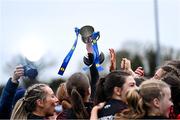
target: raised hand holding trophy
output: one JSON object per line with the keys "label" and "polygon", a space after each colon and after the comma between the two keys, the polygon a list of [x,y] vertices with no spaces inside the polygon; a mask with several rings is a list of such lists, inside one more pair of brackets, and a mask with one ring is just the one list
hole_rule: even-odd
{"label": "raised hand holding trophy", "polygon": [[99,71],[103,70],[103,69],[100,65],[104,60],[104,55],[101,51],[101,53],[99,56],[98,44],[97,46],[97,41],[100,37],[100,33],[98,32],[94,32],[94,28],[92,26],[86,25],[87,26],[83,26],[80,30],[80,33],[82,40],[85,44],[92,44],[93,53],[94,59],[92,63],[87,57],[84,57],[83,59],[85,64],[88,66],[92,65],[94,63]]}
{"label": "raised hand holding trophy", "polygon": [[87,66],[92,65],[90,64],[95,64],[98,71],[99,71],[103,70],[102,66],[99,65],[104,61],[104,55],[101,51],[101,53],[99,56],[98,44],[97,46],[97,41],[100,37],[100,33],[98,32],[94,32],[94,28],[92,26],[86,25],[85,27],[84,25],[81,29],[75,28],[76,38],[73,45],[71,49],[64,59],[62,64],[58,72],[59,75],[63,75],[66,68],[73,54],[77,44],[78,40],[78,35],[80,34],[82,38],[82,41],[86,44],[92,44],[93,53],[94,59],[92,63],[89,62],[87,57],[86,59],[84,56],[84,61]]}

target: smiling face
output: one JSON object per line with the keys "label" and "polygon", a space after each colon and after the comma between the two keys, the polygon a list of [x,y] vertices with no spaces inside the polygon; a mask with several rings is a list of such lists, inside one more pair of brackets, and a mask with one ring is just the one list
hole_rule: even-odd
{"label": "smiling face", "polygon": [[43,111],[45,115],[46,116],[50,116],[54,115],[55,109],[56,104],[57,106],[58,100],[54,93],[50,87],[46,86],[47,87],[44,87],[45,92],[46,90],[46,97],[43,102],[44,103],[43,107]]}

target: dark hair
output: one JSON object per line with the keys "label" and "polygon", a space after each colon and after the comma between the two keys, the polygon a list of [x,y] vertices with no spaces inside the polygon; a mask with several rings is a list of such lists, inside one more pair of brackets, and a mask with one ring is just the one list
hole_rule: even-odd
{"label": "dark hair", "polygon": [[173,101],[174,107],[173,106],[174,110],[172,111],[174,111],[176,115],[180,113],[180,78],[179,78],[175,75],[171,73],[170,73],[163,77],[162,80],[163,81],[170,85],[171,93],[172,103]]}
{"label": "dark hair", "polygon": [[127,71],[119,70],[115,70],[117,71],[113,71],[109,73],[106,77],[100,79],[97,84],[96,91],[95,104],[99,104],[98,103],[106,101],[112,98],[114,87],[122,87],[124,85],[126,78],[126,77],[131,76],[131,73],[125,72]]}
{"label": "dark hair", "polygon": [[[161,67],[165,72],[166,72],[164,76],[168,73],[170,73],[174,74],[178,77],[180,77],[180,72],[177,68],[172,65],[165,65]],[[163,77],[163,76],[162,75],[162,77]]]}
{"label": "dark hair", "polygon": [[180,70],[180,60],[169,60],[171,61],[166,61],[166,63],[165,64],[174,66],[176,68]]}
{"label": "dark hair", "polygon": [[66,84],[67,91],[69,96],[70,96],[71,100],[72,108],[78,120],[79,119],[85,119],[89,118],[89,115],[86,109],[85,110],[84,99],[87,95],[87,93],[90,87],[89,80],[87,76],[82,73],[78,72],[80,73],[74,73],[68,80]]}
{"label": "dark hair", "polygon": [[133,79],[136,81],[136,85],[139,86],[140,86],[141,83],[147,79],[143,77],[137,77]]}
{"label": "dark hair", "polygon": [[174,74],[178,77],[180,77],[180,61],[178,60],[169,60],[171,61],[166,61],[164,65],[160,67],[163,71],[164,71],[166,72],[162,75],[164,76],[161,76],[161,78],[165,76],[166,74],[170,73]]}

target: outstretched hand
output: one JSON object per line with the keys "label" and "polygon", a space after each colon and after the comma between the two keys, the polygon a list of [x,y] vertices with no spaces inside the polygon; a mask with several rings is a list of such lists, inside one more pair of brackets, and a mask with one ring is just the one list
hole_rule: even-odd
{"label": "outstretched hand", "polygon": [[140,78],[140,76],[144,76],[144,71],[142,67],[138,67],[135,71],[135,75],[136,73]]}
{"label": "outstretched hand", "polygon": [[135,78],[139,77],[144,76],[144,71],[142,67],[138,67],[135,71],[132,70],[131,65],[131,61],[130,60],[126,58],[122,58],[121,64],[121,68],[124,70],[129,71],[131,72],[133,77]]}
{"label": "outstretched hand", "polygon": [[113,48],[111,48],[109,49],[110,53],[110,64],[109,71],[112,71],[116,69],[116,54]]}
{"label": "outstretched hand", "polygon": [[122,58],[121,65],[121,69],[125,70],[126,71],[131,72],[132,76],[135,78],[136,77],[136,73],[132,70],[131,65],[131,61],[130,60],[126,58]]}
{"label": "outstretched hand", "polygon": [[131,61],[130,60],[126,58],[122,58],[121,65],[121,69],[129,71],[132,71],[131,65]]}

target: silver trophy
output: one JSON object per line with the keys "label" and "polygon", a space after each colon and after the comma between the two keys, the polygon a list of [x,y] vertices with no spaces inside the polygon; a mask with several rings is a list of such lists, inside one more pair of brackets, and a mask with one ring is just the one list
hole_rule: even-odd
{"label": "silver trophy", "polygon": [[[80,29],[80,34],[82,38],[82,40],[85,44],[90,43],[92,43],[93,39],[92,36],[94,32],[94,28],[92,26],[88,25],[84,26]],[[86,65],[89,66],[93,63],[93,61],[89,59],[90,58],[84,56],[83,60]],[[102,51],[99,56],[99,60],[100,64],[104,61],[105,57],[104,58],[104,54]],[[96,38],[97,41],[100,37],[99,32]]]}
{"label": "silver trophy", "polygon": [[[92,43],[92,38],[91,37],[94,31],[94,28],[91,26],[88,25],[84,26],[80,29],[80,33],[82,38],[82,40],[85,44],[90,43]],[[98,38],[99,40],[99,35]],[[97,39],[96,38],[96,40],[97,40]]]}

